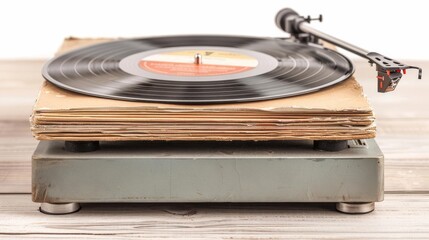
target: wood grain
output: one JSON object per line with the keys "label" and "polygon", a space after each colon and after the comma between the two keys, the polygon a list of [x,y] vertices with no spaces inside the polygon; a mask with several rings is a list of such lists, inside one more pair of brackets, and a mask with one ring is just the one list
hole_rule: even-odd
{"label": "wood grain", "polygon": [[[406,135],[398,135],[394,129],[402,129],[402,122],[390,121],[380,121],[379,126],[380,132],[377,140],[385,155],[385,187],[386,191],[429,191],[429,161],[427,156],[429,156],[429,137],[417,128],[413,131],[409,128]],[[0,122],[1,133],[0,140],[0,192],[5,193],[30,193],[30,161],[31,155],[37,143],[30,135],[28,122]],[[419,122],[414,119],[413,124],[417,126],[427,123],[425,120]]]}
{"label": "wood grain", "polygon": [[[429,125],[427,119],[412,119],[408,125],[401,119],[384,119],[378,121],[378,134],[377,141],[385,155],[385,191],[404,192],[415,191],[420,192],[429,190],[429,127],[423,127]],[[27,121],[15,122],[10,122],[0,121],[0,193],[30,193],[30,180],[31,174],[30,163],[31,155],[35,148],[37,141],[32,138],[29,129],[29,124]]]}
{"label": "wood grain", "polygon": [[134,239],[146,238],[150,239],[171,237],[175,239],[205,238],[230,239],[272,239],[287,238],[311,239],[318,238],[341,239],[383,239],[387,238],[404,239],[419,238],[423,239],[429,237],[429,195],[425,194],[409,195],[399,195],[389,194],[383,203],[378,203],[376,211],[365,215],[348,215],[335,212],[333,204],[179,204],[83,204],[83,208],[80,212],[71,215],[49,216],[41,214],[37,211],[38,204],[32,203],[29,195],[0,195],[0,238],[4,239],[10,237],[20,238],[43,239],[56,236],[62,238],[85,238]]}
{"label": "wood grain", "polygon": [[43,81],[41,74],[41,69],[44,61],[38,60],[6,61],[2,61],[0,61],[0,121],[25,121],[29,118],[39,90]]}

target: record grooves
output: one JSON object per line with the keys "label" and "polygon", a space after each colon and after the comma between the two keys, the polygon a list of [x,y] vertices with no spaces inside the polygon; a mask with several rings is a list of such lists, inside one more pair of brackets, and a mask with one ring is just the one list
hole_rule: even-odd
{"label": "record grooves", "polygon": [[[79,93],[100,97],[133,101],[144,101],[191,104],[243,102],[272,99],[294,96],[316,91],[347,79],[355,70],[349,60],[335,51],[296,43],[282,39],[220,36],[178,36],[125,40],[104,43],[72,51],[51,60],[44,66],[43,73],[44,78],[59,87]],[[202,63],[195,66],[194,55],[202,55]]]}

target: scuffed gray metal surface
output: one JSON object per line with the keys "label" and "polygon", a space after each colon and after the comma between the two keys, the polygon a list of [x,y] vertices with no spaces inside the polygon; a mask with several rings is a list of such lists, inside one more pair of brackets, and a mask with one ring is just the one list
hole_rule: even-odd
{"label": "scuffed gray metal surface", "polygon": [[350,148],[340,152],[324,152],[312,150],[312,141],[238,142],[223,143],[219,142],[102,142],[100,151],[85,153],[70,153],[63,150],[63,142],[49,141],[41,141],[33,156],[33,174],[32,178],[33,194],[33,201],[57,203],[66,202],[370,202],[383,200],[383,155],[373,139],[367,140],[368,148]]}

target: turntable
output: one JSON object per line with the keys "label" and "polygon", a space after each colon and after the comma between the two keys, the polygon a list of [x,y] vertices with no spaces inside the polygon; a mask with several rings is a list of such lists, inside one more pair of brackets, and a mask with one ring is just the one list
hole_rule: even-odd
{"label": "turntable", "polygon": [[43,77],[47,80],[42,87],[31,117],[33,134],[40,142],[33,156],[32,167],[32,201],[41,203],[40,211],[51,214],[64,214],[79,211],[79,203],[94,202],[335,202],[339,211],[346,213],[366,213],[374,210],[374,203],[383,200],[383,155],[375,141],[375,125],[372,110],[353,76],[354,68],[350,60],[334,50],[332,45],[342,48],[367,59],[376,66],[378,92],[394,91],[406,69],[418,69],[420,79],[422,69],[407,65],[377,53],[367,51],[312,28],[309,23],[323,18],[302,17],[290,9],[282,9],[275,18],[279,28],[291,34],[291,39],[220,36],[181,36],[105,41],[68,40],[62,48],[62,54],[51,60],[44,66]]}

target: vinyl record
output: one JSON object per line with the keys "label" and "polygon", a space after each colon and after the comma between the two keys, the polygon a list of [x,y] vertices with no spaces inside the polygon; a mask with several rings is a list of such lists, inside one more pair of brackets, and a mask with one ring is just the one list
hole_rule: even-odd
{"label": "vinyl record", "polygon": [[44,66],[43,73],[44,78],[61,88],[80,93],[100,97],[133,101],[143,101],[192,104],[243,102],[281,98],[310,93],[335,84],[348,78],[354,71],[353,65],[347,58],[336,52],[324,48],[296,43],[284,39],[217,36],[176,36],[114,41],[91,46],[73,51],[52,59]]}

